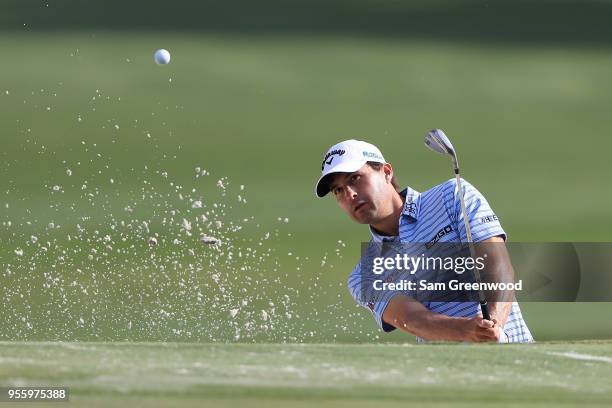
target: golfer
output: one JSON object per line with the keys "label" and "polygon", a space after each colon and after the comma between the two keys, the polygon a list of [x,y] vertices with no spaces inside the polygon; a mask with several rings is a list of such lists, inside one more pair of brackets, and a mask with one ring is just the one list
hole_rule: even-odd
{"label": "golfer", "polygon": [[[391,164],[386,162],[380,150],[374,145],[359,140],[346,140],[331,147],[326,153],[322,162],[322,173],[316,185],[315,192],[317,197],[323,197],[331,192],[342,210],[355,222],[369,225],[371,240],[369,246],[437,242],[467,242],[466,233],[455,178],[421,193],[409,187],[400,191]],[[447,302],[441,301],[420,301],[408,292],[385,290],[375,298],[364,297],[364,274],[360,262],[349,276],[348,284],[350,293],[360,305],[369,309],[380,328],[386,332],[398,329],[417,336],[417,341],[520,342],[532,342],[533,338],[523,319],[520,308],[514,297],[509,301],[490,301],[488,305],[491,320],[482,319],[480,304],[476,301]],[[496,243],[505,247],[506,235],[497,217],[482,194],[468,182],[462,181],[468,218],[474,242]],[[490,265],[511,268],[508,256],[494,256],[487,260]],[[419,270],[412,276],[419,277]]]}

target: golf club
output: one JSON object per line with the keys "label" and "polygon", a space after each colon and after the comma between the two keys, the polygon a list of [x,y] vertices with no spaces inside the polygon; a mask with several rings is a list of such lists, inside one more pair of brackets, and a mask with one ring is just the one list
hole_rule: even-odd
{"label": "golf club", "polygon": [[[433,129],[426,134],[424,141],[426,146],[435,152],[445,155],[450,155],[453,162],[453,167],[458,187],[461,206],[468,244],[472,258],[476,260],[476,255],[466,210],[464,197],[461,180],[457,155],[453,146],[449,139],[441,129]],[[490,320],[490,315],[488,309],[487,301],[483,289],[478,290],[479,301],[481,306],[482,314],[484,319]],[[481,278],[478,269],[474,268],[474,274],[478,283],[481,283]]]}

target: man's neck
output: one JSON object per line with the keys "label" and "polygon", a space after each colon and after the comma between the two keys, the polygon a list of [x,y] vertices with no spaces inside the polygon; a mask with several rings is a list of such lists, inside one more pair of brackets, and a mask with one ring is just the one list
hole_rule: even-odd
{"label": "man's neck", "polygon": [[390,215],[379,222],[375,224],[370,225],[378,234],[388,236],[399,236],[399,221],[403,208],[405,197],[398,193],[393,196],[393,201],[392,205],[393,211]]}

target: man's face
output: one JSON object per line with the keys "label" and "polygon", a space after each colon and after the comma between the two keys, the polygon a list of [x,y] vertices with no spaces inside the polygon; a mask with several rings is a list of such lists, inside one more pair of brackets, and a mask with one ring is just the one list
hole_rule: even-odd
{"label": "man's face", "polygon": [[333,175],[330,181],[330,190],[343,210],[355,221],[362,224],[376,224],[393,213],[393,194],[397,193],[390,182],[392,174],[391,166],[386,164],[378,171],[366,164],[354,173],[338,173]]}

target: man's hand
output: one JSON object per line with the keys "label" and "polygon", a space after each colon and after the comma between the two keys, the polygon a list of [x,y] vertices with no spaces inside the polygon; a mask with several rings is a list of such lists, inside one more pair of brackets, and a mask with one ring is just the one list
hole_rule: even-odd
{"label": "man's hand", "polygon": [[500,331],[499,326],[495,320],[485,320],[480,315],[469,320],[465,321],[465,335],[467,341],[476,342],[488,342],[486,341],[498,342],[500,337]]}

